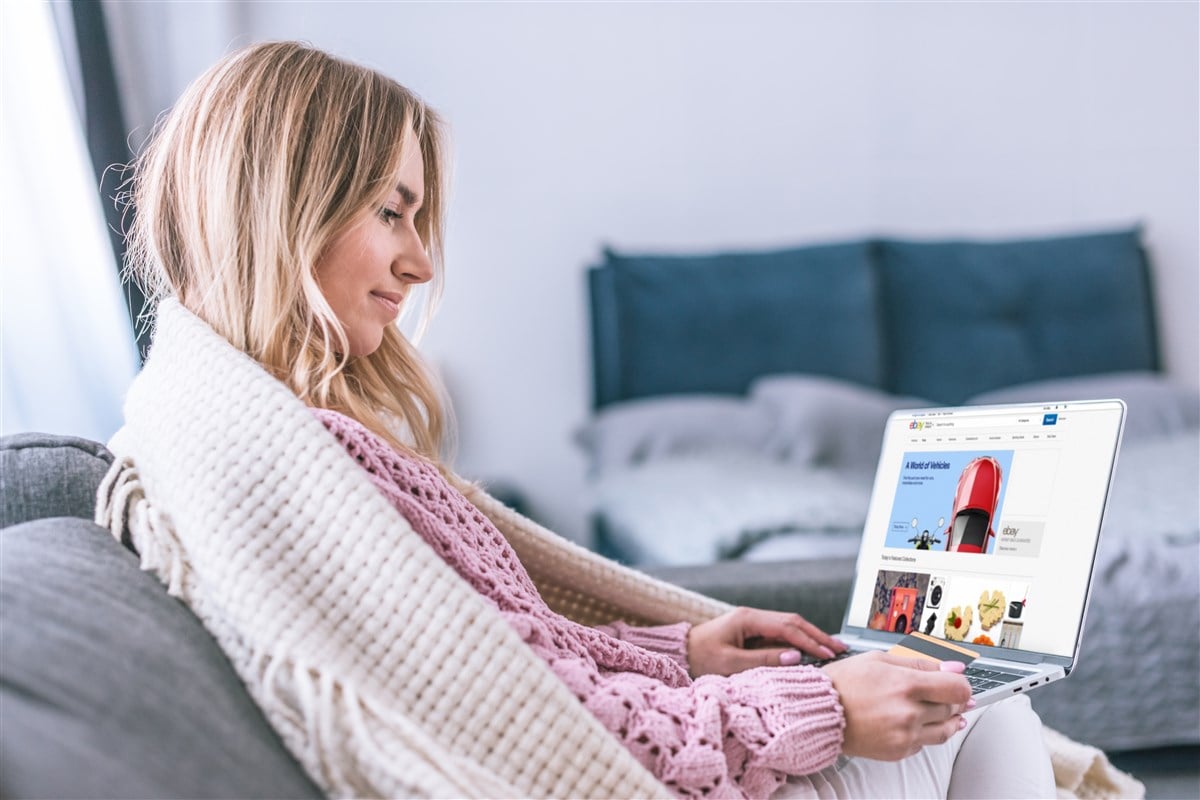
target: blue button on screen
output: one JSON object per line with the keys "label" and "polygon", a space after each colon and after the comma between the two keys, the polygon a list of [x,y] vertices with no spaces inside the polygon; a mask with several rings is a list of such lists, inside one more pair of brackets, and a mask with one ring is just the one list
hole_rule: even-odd
{"label": "blue button on screen", "polygon": [[1045,414],[1043,418],[1043,425],[1046,426],[1052,425],[1056,425],[1057,419],[1057,414]]}

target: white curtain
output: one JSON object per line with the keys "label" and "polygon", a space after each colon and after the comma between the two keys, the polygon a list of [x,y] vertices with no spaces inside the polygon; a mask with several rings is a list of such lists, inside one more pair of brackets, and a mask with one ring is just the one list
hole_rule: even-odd
{"label": "white curtain", "polygon": [[4,177],[0,218],[0,320],[2,354],[0,434],[36,431],[77,435],[104,441],[120,426],[122,397],[137,369],[137,355],[95,182],[48,3],[4,1],[0,28],[2,91],[0,106],[0,159]]}

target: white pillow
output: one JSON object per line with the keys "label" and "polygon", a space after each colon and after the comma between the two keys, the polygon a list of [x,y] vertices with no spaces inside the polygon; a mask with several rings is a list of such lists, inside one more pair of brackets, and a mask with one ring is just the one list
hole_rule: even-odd
{"label": "white pillow", "polygon": [[774,426],[769,410],[739,397],[717,395],[695,394],[640,399],[607,406],[576,431],[575,440],[589,456],[593,471],[599,473],[668,456],[699,452],[729,451],[762,453]]}
{"label": "white pillow", "polygon": [[833,473],[770,460],[760,455],[724,452],[666,458],[608,474],[593,482],[592,509],[602,514],[608,536],[622,554],[638,564],[670,565],[708,563],[738,554],[753,543],[783,531],[838,531],[840,536],[857,541],[869,501],[871,480],[853,482]]}
{"label": "white pillow", "polygon": [[1027,383],[982,393],[968,400],[968,404],[998,404],[1022,402],[1056,402],[1078,400],[1119,398],[1125,401],[1128,407],[1124,436],[1128,440],[1168,435],[1200,427],[1200,391],[1175,382],[1161,374],[1148,372],[1115,372]]}
{"label": "white pillow", "polygon": [[763,377],[753,383],[749,391],[752,401],[769,408],[778,423],[767,449],[777,457],[793,463],[858,472],[873,472],[876,466],[888,415],[896,409],[928,407],[929,402],[917,398],[892,395],[876,389],[831,378],[804,374],[783,374]]}

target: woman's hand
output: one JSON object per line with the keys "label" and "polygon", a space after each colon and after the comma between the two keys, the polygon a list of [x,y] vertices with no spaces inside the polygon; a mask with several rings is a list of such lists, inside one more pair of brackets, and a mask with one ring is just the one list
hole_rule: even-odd
{"label": "woman's hand", "polygon": [[962,665],[946,661],[940,668],[938,662],[900,657],[881,652],[873,652],[830,663],[821,668],[831,680],[840,697],[845,716],[843,752],[847,755],[892,761],[899,760],[917,752],[926,745],[943,743],[966,724],[961,712],[974,706],[969,684],[961,674]]}
{"label": "woman's hand", "polygon": [[708,674],[728,675],[758,666],[794,666],[801,661],[801,652],[826,660],[847,649],[845,644],[820,630],[799,615],[748,608],[738,608],[721,616],[692,627],[687,641],[689,669],[693,677]]}

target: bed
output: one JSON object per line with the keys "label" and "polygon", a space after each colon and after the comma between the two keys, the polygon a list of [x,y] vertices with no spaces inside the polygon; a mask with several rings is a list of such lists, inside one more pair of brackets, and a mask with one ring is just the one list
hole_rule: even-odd
{"label": "bed", "polygon": [[[588,273],[593,355],[593,413],[576,435],[589,463],[589,492],[597,550],[628,563],[660,571],[734,558],[786,576],[789,563],[801,574],[825,564],[832,573],[847,576],[858,546],[885,418],[894,408],[1121,396],[1130,410],[1096,568],[1096,577],[1079,666],[1071,680],[1034,694],[1035,704],[1052,727],[1110,750],[1200,742],[1200,502],[1200,393],[1171,380],[1161,369],[1148,258],[1137,227],[1049,238],[994,241],[868,239],[762,252],[634,255],[611,251]],[[1138,653],[1151,659],[1152,674],[1185,676],[1130,692],[1128,659]]]}

